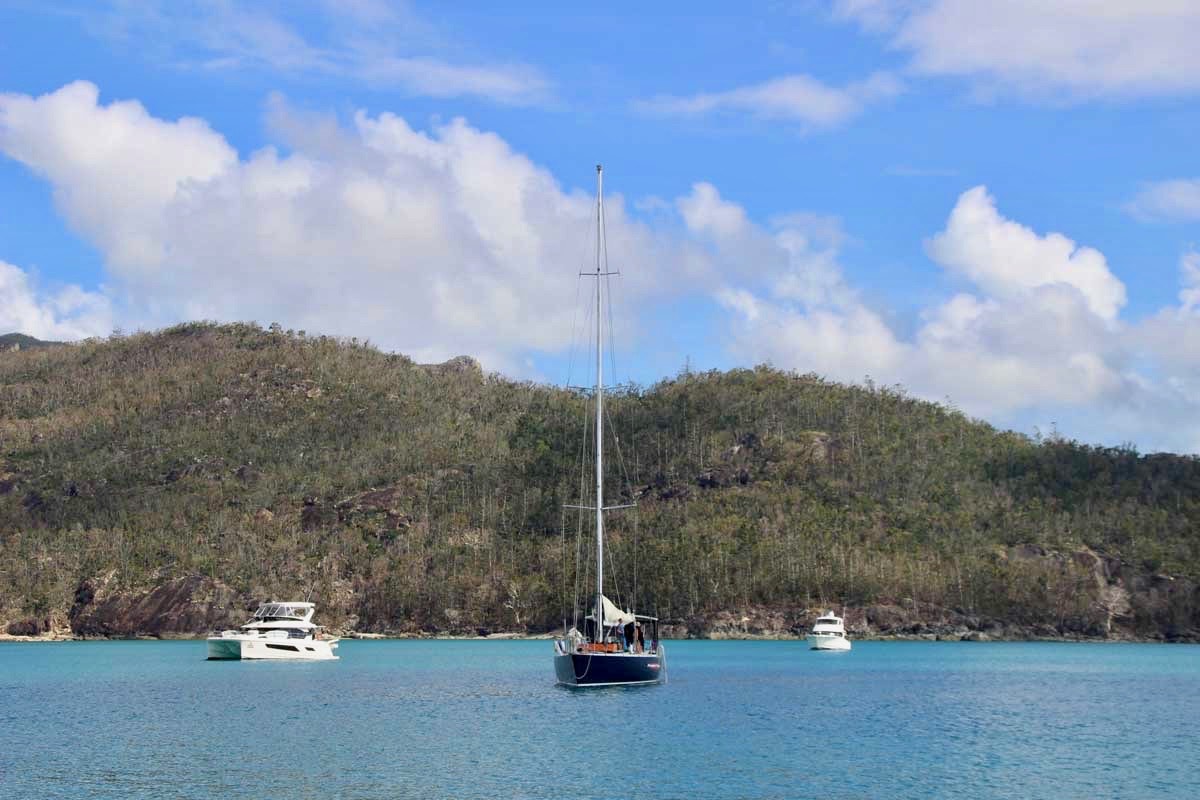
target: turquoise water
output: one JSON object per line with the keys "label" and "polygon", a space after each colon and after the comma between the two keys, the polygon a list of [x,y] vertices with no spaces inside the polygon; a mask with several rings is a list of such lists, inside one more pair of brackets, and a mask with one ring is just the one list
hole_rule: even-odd
{"label": "turquoise water", "polygon": [[669,642],[670,684],[656,687],[575,691],[554,687],[550,641],[348,641],[340,647],[341,661],[325,663],[207,662],[203,642],[116,642],[0,644],[0,798],[598,798],[643,796],[659,798],[1127,798],[1200,798],[1200,646],[1069,644],[859,642],[851,654],[810,652],[802,642]]}

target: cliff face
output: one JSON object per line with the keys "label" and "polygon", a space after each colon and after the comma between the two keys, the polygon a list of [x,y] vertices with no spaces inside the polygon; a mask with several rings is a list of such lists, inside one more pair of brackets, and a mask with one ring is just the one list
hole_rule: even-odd
{"label": "cliff face", "polygon": [[[242,326],[193,324],[157,333],[0,354],[0,629],[37,635],[124,636],[193,635],[239,623],[257,601],[311,597],[329,627],[377,633],[544,632],[561,624],[564,601],[592,579],[576,562],[578,520],[563,508],[578,501],[584,394],[487,375],[466,357],[426,367],[360,344]],[[613,433],[607,500],[638,507],[609,517],[607,556],[615,595],[666,620],[680,636],[796,635],[822,607],[844,608],[859,635],[1190,638],[1200,627],[1200,459],[1021,437],[908,396],[895,387],[849,386],[762,367],[678,376],[651,387],[614,387],[606,402]]]}
{"label": "cliff face", "polygon": [[194,575],[166,581],[145,592],[120,591],[114,587],[114,574],[110,573],[100,578],[83,581],[76,590],[68,616],[72,633],[83,638],[100,637],[123,638],[149,637],[164,638],[189,637],[217,630],[237,627],[247,619],[256,604],[218,580]]}

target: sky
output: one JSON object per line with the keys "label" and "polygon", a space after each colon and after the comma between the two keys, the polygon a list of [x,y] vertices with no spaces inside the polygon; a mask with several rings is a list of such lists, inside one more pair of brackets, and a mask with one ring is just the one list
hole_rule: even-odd
{"label": "sky", "polygon": [[647,385],[682,371],[769,365],[844,382],[895,385],[1003,428],[1142,450],[1200,454],[1200,4],[1187,0],[853,0],[742,3],[613,3],[569,14],[544,3],[412,3],[371,0],[68,2],[10,0],[0,6],[0,330],[65,341],[157,328],[187,320],[249,321],[357,339],[431,363],[464,353],[513,378],[578,383],[579,270],[588,268],[594,246],[595,163],[604,163],[607,244],[614,281],[617,378]]}

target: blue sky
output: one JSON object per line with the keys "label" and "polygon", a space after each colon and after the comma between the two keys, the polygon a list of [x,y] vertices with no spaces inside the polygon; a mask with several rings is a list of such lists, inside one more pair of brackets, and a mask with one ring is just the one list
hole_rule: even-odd
{"label": "blue sky", "polygon": [[333,2],[18,3],[0,7],[0,326],[54,339],[154,328],[188,318],[245,319],[364,339],[427,361],[467,352],[506,374],[558,382],[566,378],[577,267],[587,258],[595,162],[603,161],[611,204],[610,251],[620,264],[621,376],[647,383],[680,370],[768,363],[839,380],[896,383],[1002,426],[1152,450],[1200,452],[1200,166],[1194,141],[1200,126],[1200,9],[1190,2],[1086,0],[1049,10],[1032,1],[874,0],[746,4],[610,4],[587,13],[553,13],[544,4]]}

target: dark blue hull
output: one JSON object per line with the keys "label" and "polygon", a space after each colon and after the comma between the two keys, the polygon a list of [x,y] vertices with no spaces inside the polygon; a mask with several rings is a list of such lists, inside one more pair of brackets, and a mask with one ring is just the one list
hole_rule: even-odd
{"label": "dark blue hull", "polygon": [[660,647],[659,652],[652,654],[610,653],[581,653],[555,654],[555,669],[558,683],[569,686],[590,687],[663,683],[666,679],[666,667],[665,650]]}

